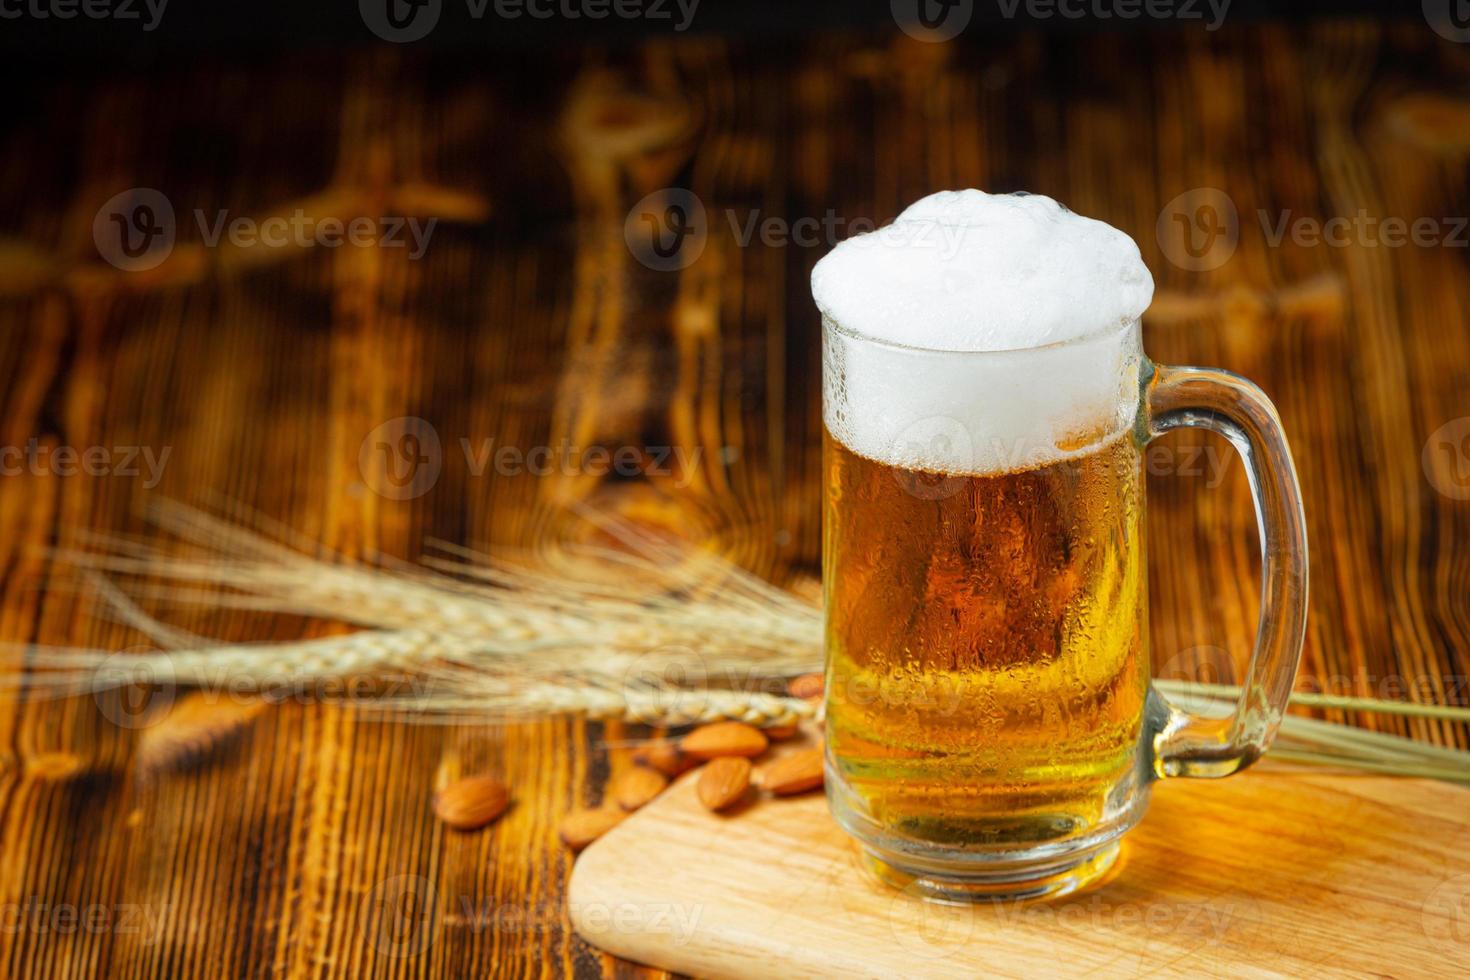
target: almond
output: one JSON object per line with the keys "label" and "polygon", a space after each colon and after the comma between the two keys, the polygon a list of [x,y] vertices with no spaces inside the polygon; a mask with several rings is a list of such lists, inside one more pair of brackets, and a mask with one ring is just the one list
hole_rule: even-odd
{"label": "almond", "polygon": [[788,684],[788,690],[791,696],[808,700],[819,699],[824,695],[824,679],[822,675],[814,673],[799,676],[791,680]]}
{"label": "almond", "polygon": [[823,750],[819,747],[799,750],[775,760],[763,767],[761,774],[761,786],[775,795],[791,795],[819,787],[824,783],[824,763]]}
{"label": "almond", "polygon": [[667,778],[655,770],[639,766],[633,766],[622,773],[612,782],[611,795],[622,809],[629,811],[637,810],[657,796],[667,785]]}
{"label": "almond", "polygon": [[695,761],[684,754],[676,743],[664,741],[644,745],[634,751],[633,758],[635,763],[648,767],[672,779],[693,767]]}
{"label": "almond", "polygon": [[681,750],[694,758],[705,760],[731,756],[752,757],[761,754],[767,747],[768,739],[760,730],[742,722],[726,721],[701,726],[688,733],[680,742]]}
{"label": "almond", "polygon": [[490,776],[469,776],[461,779],[449,785],[435,795],[433,805],[435,814],[449,826],[461,830],[473,830],[490,823],[505,811],[509,803],[509,792],[504,784]]}
{"label": "almond", "polygon": [[567,815],[562,821],[559,827],[559,836],[573,851],[580,851],[618,824],[627,816],[622,810],[604,807],[582,809]]}
{"label": "almond", "polygon": [[762,730],[770,741],[780,741],[788,739],[794,736],[798,730],[798,725],[794,723],[785,725],[769,726]]}
{"label": "almond", "polygon": [[702,768],[698,777],[697,792],[701,803],[710,811],[719,811],[732,805],[743,797],[749,785],[752,766],[748,759],[735,756],[716,758]]}

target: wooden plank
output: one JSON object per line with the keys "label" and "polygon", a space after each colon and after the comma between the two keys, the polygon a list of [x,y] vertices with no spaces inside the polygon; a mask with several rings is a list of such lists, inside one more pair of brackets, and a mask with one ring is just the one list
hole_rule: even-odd
{"label": "wooden plank", "polygon": [[857,847],[832,821],[820,793],[791,799],[764,798],[726,817],[700,807],[691,774],[579,855],[568,890],[572,920],[582,937],[618,955],[682,973],[734,978],[775,973],[790,977],[985,976],[1028,978],[1060,968],[1073,975],[1116,977],[1443,975],[1470,971],[1470,948],[1464,943],[1465,903],[1470,897],[1470,790],[1422,781],[1294,773],[1267,764],[1234,778],[1217,781],[1174,781],[1156,785],[1149,814],[1125,839],[1119,866],[1104,885],[1053,903],[998,902],[949,907],[881,884],[862,864]]}

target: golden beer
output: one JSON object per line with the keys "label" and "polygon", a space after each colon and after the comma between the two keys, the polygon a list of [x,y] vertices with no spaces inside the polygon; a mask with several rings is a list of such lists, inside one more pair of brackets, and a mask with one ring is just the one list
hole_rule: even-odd
{"label": "golden beer", "polygon": [[849,449],[827,432],[824,441],[825,496],[824,557],[827,619],[829,752],[853,806],[874,823],[912,840],[947,846],[1024,846],[1082,834],[1102,821],[1111,789],[1127,782],[1138,746],[1148,682],[1141,453],[1128,431],[1090,451],[1031,469],[982,475],[924,472],[873,461]]}
{"label": "golden beer", "polygon": [[[825,787],[832,813],[881,877],[917,894],[946,901],[1061,896],[1100,880],[1115,863],[1122,838],[1143,816],[1154,779],[1229,776],[1264,752],[1288,702],[1305,631],[1307,573],[1305,524],[1289,451],[1270,399],[1244,379],[1216,369],[1156,366],[1143,353],[1140,319],[1152,296],[1152,278],[1128,235],[1038,195],[992,195],[972,189],[933,194],[913,204],[885,229],[841,243],[812,270],[813,297],[822,314],[823,562],[827,670]],[[1184,426],[1205,427],[1228,437],[1246,464],[1260,524],[1263,584],[1260,627],[1243,691],[1232,715],[1196,714],[1171,704],[1149,683],[1142,450],[1154,436]]]}

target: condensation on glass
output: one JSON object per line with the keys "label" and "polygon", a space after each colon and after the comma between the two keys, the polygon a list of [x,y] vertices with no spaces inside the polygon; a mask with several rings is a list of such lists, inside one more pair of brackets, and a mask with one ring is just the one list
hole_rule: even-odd
{"label": "condensation on glass", "polygon": [[[862,337],[829,318],[824,319],[824,563],[828,796],[837,821],[859,841],[883,878],[942,900],[1065,894],[1096,879],[1114,863],[1121,836],[1143,816],[1152,780],[1169,776],[1227,776],[1258,758],[1273,737],[1291,690],[1304,635],[1307,585],[1306,533],[1293,465],[1274,407],[1256,386],[1223,370],[1155,366],[1142,353],[1138,322],[1039,348],[986,352],[928,350]],[[1143,450],[1154,436],[1185,425],[1221,432],[1239,450],[1256,501],[1263,560],[1260,625],[1242,697],[1229,717],[1203,717],[1169,705],[1149,683]]]}

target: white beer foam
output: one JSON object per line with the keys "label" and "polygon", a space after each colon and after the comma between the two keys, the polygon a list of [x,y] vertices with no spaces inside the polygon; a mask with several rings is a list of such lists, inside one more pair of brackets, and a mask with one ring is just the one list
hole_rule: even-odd
{"label": "white beer foam", "polygon": [[[975,189],[932,194],[906,209],[891,226],[841,242],[812,272],[813,295],[824,316],[843,331],[896,346],[865,344],[837,334],[824,354],[824,419],[833,436],[861,455],[898,466],[958,473],[996,473],[1035,466],[1086,452],[1131,425],[1136,407],[1140,351],[1137,322],[1152,297],[1153,281],[1130,237],[1105,223],[1071,213],[1050,198],[1037,195],[991,195]],[[991,352],[991,357],[968,357],[952,352]],[[1087,446],[1077,443],[1082,436],[1097,436]]]}
{"label": "white beer foam", "polygon": [[878,231],[844,241],[818,263],[812,274],[813,295],[821,311],[849,330],[881,340],[930,349],[992,351],[1030,348],[1085,336],[1137,320],[1152,298],[1153,281],[1132,238],[1107,224],[1072,213],[1050,198],[1038,195],[993,195],[974,189],[934,193],[909,206],[894,223]]}

